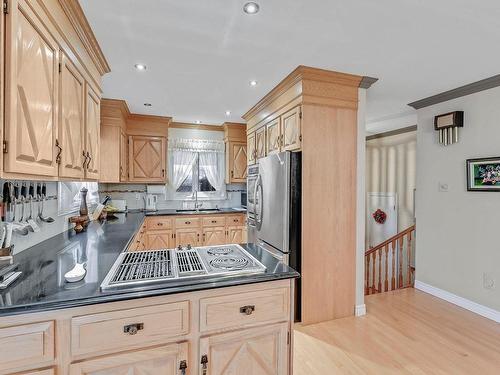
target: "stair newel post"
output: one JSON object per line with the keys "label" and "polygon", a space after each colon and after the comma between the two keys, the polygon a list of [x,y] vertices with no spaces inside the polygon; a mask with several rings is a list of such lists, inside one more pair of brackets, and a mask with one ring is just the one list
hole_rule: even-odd
{"label": "stair newel post", "polygon": [[407,250],[408,256],[408,279],[407,286],[411,286],[412,284],[412,273],[411,266],[412,246],[412,232],[409,232],[408,235],[407,245],[408,251]]}
{"label": "stair newel post", "polygon": [[365,295],[369,295],[370,294],[369,277],[370,269],[369,271],[370,261],[370,256],[365,256],[366,265],[365,266],[366,277],[365,278]]}
{"label": "stair newel post", "polygon": [[372,255],[372,276],[372,289],[373,293],[376,293],[376,282],[375,284],[376,276],[376,252],[373,252]]}
{"label": "stair newel post", "polygon": [[382,292],[382,257],[383,253],[382,248],[379,252],[378,263],[378,291],[379,293]]}
{"label": "stair newel post", "polygon": [[396,273],[396,266],[395,262],[396,256],[396,241],[392,241],[391,245],[392,249],[392,263],[391,282],[391,290],[395,290],[396,286],[396,281],[395,277]]}
{"label": "stair newel post", "polygon": [[398,260],[399,268],[398,287],[398,288],[402,288],[403,286],[403,251],[404,241],[404,237],[401,237],[399,241],[398,239],[399,251],[399,262]]}
{"label": "stair newel post", "polygon": [[389,249],[387,244],[384,249],[385,249],[385,274],[384,287],[384,291],[387,292],[388,290],[388,257]]}

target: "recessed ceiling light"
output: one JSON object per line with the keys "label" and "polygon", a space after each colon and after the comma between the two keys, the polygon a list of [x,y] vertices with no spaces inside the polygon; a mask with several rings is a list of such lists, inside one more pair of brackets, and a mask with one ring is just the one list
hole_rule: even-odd
{"label": "recessed ceiling light", "polygon": [[196,124],[201,124],[201,121],[200,120],[196,120]]}
{"label": "recessed ceiling light", "polygon": [[149,107],[153,106],[152,105],[151,103],[144,103],[144,106]]}
{"label": "recessed ceiling light", "polygon": [[227,110],[226,112],[225,110],[225,115],[228,116],[232,115],[231,114],[231,111]]}
{"label": "recessed ceiling light", "polygon": [[134,66],[137,70],[142,71],[146,70],[147,66],[146,68],[146,65],[142,64],[135,64]]}
{"label": "recessed ceiling light", "polygon": [[252,80],[249,82],[250,86],[256,86],[257,85],[257,81],[256,80]]}
{"label": "recessed ceiling light", "polygon": [[243,9],[245,13],[250,14],[254,14],[258,13],[259,9],[259,5],[257,3],[253,2],[248,2],[244,5]]}

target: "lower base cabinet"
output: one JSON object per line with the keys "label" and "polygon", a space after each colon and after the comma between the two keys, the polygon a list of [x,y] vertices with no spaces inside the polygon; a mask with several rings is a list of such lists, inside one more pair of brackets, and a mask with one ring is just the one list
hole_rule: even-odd
{"label": "lower base cabinet", "polygon": [[147,375],[159,374],[164,375],[176,375],[183,374],[183,369],[186,369],[188,357],[188,343],[179,343],[156,348],[109,356],[81,362],[70,366],[70,375],[124,375],[128,374]]}
{"label": "lower base cabinet", "polygon": [[201,362],[203,375],[228,375],[232,374],[245,375],[284,375],[289,374],[288,351],[288,323],[282,323],[269,326],[215,335],[200,339],[200,352],[202,356]]}

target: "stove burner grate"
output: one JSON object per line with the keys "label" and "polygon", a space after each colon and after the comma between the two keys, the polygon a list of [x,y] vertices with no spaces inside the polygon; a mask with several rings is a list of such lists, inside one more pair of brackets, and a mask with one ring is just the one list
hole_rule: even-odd
{"label": "stove burner grate", "polygon": [[245,268],[248,264],[248,260],[244,258],[240,257],[228,256],[220,256],[210,261],[210,265],[215,268],[219,269],[232,270],[240,270]]}
{"label": "stove burner grate", "polygon": [[233,249],[229,248],[225,247],[227,248],[212,248],[207,250],[207,253],[211,255],[218,256],[223,255],[227,255],[233,252]]}

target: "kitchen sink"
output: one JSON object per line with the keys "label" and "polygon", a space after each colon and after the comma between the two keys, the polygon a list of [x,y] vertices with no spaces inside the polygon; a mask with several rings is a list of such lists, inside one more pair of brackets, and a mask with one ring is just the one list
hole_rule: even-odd
{"label": "kitchen sink", "polygon": [[211,208],[209,209],[194,210],[192,209],[177,209],[176,212],[183,213],[204,213],[217,212],[221,210],[217,208]]}

